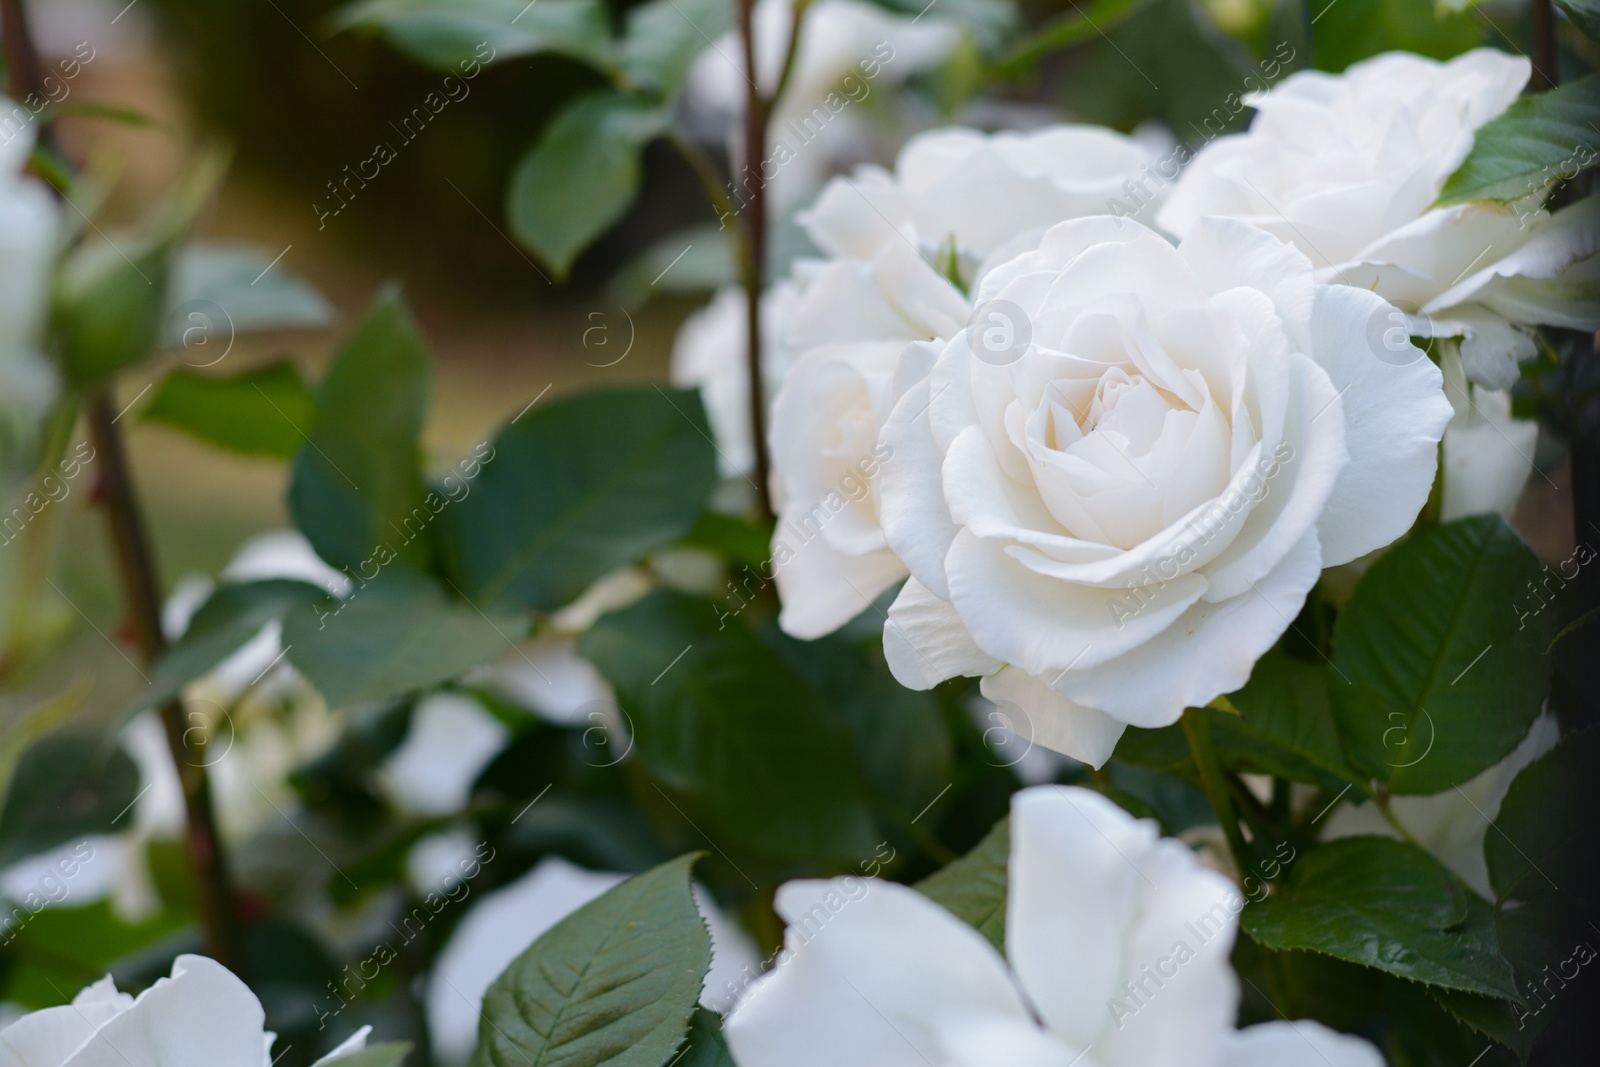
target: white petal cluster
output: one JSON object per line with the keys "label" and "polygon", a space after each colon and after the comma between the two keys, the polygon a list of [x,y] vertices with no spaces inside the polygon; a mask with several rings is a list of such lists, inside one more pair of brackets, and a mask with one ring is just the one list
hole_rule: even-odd
{"label": "white petal cluster", "polygon": [[40,350],[60,213],[45,184],[23,174],[36,134],[31,121],[16,121],[28,112],[0,96],[0,113],[8,117],[0,132],[0,495],[7,494],[34,459],[35,438],[41,421],[56,393],[56,376]]}
{"label": "white petal cluster", "polygon": [[1433,485],[1438,441],[1451,414],[1438,369],[1415,348],[1398,361],[1378,341],[1391,306],[1369,291],[1317,284],[1312,266],[1297,249],[1245,223],[1208,218],[1177,247],[1136,222],[1101,216],[1059,224],[1030,251],[987,270],[974,298],[1030,339],[996,354],[980,330],[908,350],[897,373],[901,389],[882,437],[895,453],[880,477],[887,542],[912,572],[884,627],[889,664],[903,684],[924,689],[955,675],[982,675],[984,694],[1024,720],[1010,724],[1021,735],[1095,765],[1105,762],[1126,725],[1159,727],[1245,683],[1256,660],[1284,633],[1324,568],[1350,561],[1395,539],[1410,527]]}
{"label": "white petal cluster", "polygon": [[1072,1067],[1288,1067],[1382,1067],[1374,1047],[1310,1021],[1276,1022],[1235,1030],[1240,985],[1228,962],[1244,897],[1227,879],[1201,866],[1189,849],[1086,789],[1042,785],[1013,796],[1003,958],[978,932],[911,888],[870,879],[791,882],[780,889],[776,905],[789,926],[778,963],[725,1018],[724,1032],[739,1067],[927,1067]]}
{"label": "white petal cluster", "polygon": [[[264,1030],[265,1015],[261,1003],[243,982],[220,964],[203,956],[179,955],[170,973],[136,997],[118,991],[109,975],[80,991],[70,1004],[31,1012],[0,1031],[0,1065],[15,1067],[270,1067],[275,1034]],[[363,1050],[370,1027],[363,1027],[312,1067],[328,1067]]]}
{"label": "white petal cluster", "polygon": [[799,293],[787,334],[790,369],[773,403],[770,437],[780,513],[772,549],[786,632],[809,639],[838,628],[908,573],[883,536],[878,475],[893,459],[891,445],[879,438],[894,394],[893,376],[908,343],[954,336],[973,312],[966,291],[984,259],[1027,244],[1059,220],[1103,212],[1124,185],[1157,159],[1154,147],[1097,127],[1062,125],[1021,133],[984,134],[959,127],[917,136],[902,149],[893,171],[868,166],[832,181],[798,221],[829,259],[802,261],[793,270]]}
{"label": "white petal cluster", "polygon": [[1532,68],[1526,58],[1484,48],[1441,62],[1406,53],[1387,53],[1354,65],[1341,75],[1304,70],[1248,101],[1258,112],[1248,132],[1219,138],[1199,152],[1158,216],[1160,226],[1181,237],[1208,215],[1241,218],[1295,245],[1317,266],[1319,280],[1373,289],[1408,315],[1413,335],[1460,337],[1467,374],[1477,383],[1501,390],[1515,382],[1518,362],[1535,354],[1530,326],[1542,324],[1589,330],[1600,326],[1600,201],[1592,197],[1552,213],[1543,209],[1543,188],[1535,184],[1519,204],[1472,202],[1435,208],[1441,190],[1472,149],[1476,131],[1507,109],[1527,82]]}

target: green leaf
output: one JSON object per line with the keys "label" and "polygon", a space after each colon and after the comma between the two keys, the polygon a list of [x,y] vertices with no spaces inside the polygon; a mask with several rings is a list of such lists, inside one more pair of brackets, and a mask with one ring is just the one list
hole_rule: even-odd
{"label": "green leaf", "polygon": [[[606,284],[606,296],[624,309],[637,310],[653,296],[665,294],[701,295],[738,282],[734,231],[725,224],[709,222],[675,231],[653,242],[613,274]],[[602,367],[616,357],[595,343],[585,358],[593,365]]]}
{"label": "green leaf", "polygon": [[[268,330],[325,327],[333,322],[333,309],[311,285],[289,273],[271,254],[248,246],[193,242],[177,251],[172,267],[163,343],[168,347],[189,349],[191,364],[201,364],[192,346],[196,328],[204,329],[216,351],[207,358],[220,359],[235,335]],[[216,309],[222,313],[221,321],[213,321]]]}
{"label": "green leaf", "polygon": [[290,659],[317,687],[330,707],[383,700],[444,682],[508,650],[526,634],[526,621],[502,615],[492,616],[456,598],[430,578],[402,567],[389,567],[368,583],[359,582],[343,602],[328,598],[319,603],[292,607],[283,624],[283,639]]}
{"label": "green leaf", "polygon": [[711,957],[711,939],[691,893],[690,872],[696,853],[660,865],[619,885],[556,924],[508,966],[491,985],[484,998],[479,1046],[471,1067],[660,1067],[671,1059],[684,1040]]}
{"label": "green leaf", "polygon": [[993,73],[1002,78],[1022,80],[1034,77],[1038,62],[1044,57],[1096,38],[1118,26],[1150,0],[1092,0],[1087,11],[1075,6],[1070,11],[1054,16],[1011,46],[993,67]]}
{"label": "green leaf", "polygon": [[1429,0],[1312,0],[1315,15],[1312,35],[1314,66],[1321,70],[1339,72],[1354,63],[1387,51],[1402,50],[1442,60],[1478,47],[1484,37],[1470,10],[1456,10]]}
{"label": "green leaf", "polygon": [[128,365],[153,353],[159,344],[166,305],[170,246],[165,240],[144,238],[118,244],[109,241],[79,246],[62,264],[53,307],[54,329],[66,378],[73,387],[83,390]]}
{"label": "green leaf", "polygon": [[[910,823],[953,779],[953,741],[932,693],[907,690],[894,679],[881,655],[881,643],[864,650],[835,635],[812,641],[794,640],[772,627],[765,634],[789,663],[842,711],[855,744],[857,758],[873,796],[894,809],[902,824]],[[741,570],[736,580],[749,573]]]}
{"label": "green leaf", "polygon": [[1512,201],[1540,192],[1554,181],[1572,176],[1595,161],[1600,149],[1600,131],[1592,124],[1600,110],[1600,74],[1591,74],[1552,90],[1522,97],[1499,116],[1478,130],[1471,153],[1446,183],[1438,199],[1441,205],[1476,200]]}
{"label": "green leaf", "polygon": [[176,369],[164,379],[141,417],[146,420],[162,422],[220,448],[243,454],[292,459],[311,431],[315,415],[315,398],[292,361],[283,360],[228,377],[208,375],[184,368]]}
{"label": "green leaf", "polygon": [[714,1013],[702,1007],[696,1007],[685,1040],[682,1058],[675,1061],[674,1067],[736,1067],[722,1034],[722,1019]]}
{"label": "green leaf", "polygon": [[[1328,670],[1320,664],[1310,663],[1275,649],[1258,661],[1246,686],[1227,698],[1241,714],[1235,715],[1209,708],[1207,716],[1215,750],[1224,769],[1238,772],[1268,774],[1339,790],[1362,779],[1345,761],[1331,708]],[[1181,725],[1150,730],[1129,729],[1116,747],[1118,760],[1194,777],[1193,760]]]}
{"label": "green leaf", "polygon": [[1600,0],[1556,0],[1557,5],[1586,36],[1593,40],[1600,40]]}
{"label": "green leaf", "polygon": [[[139,769],[112,737],[89,731],[65,730],[45,735],[24,750],[11,777],[0,817],[0,868],[74,840],[115,831],[117,821],[135,800],[139,789]],[[131,818],[122,828],[132,826]]]}
{"label": "green leaf", "polygon": [[732,6],[724,0],[648,0],[628,11],[625,34],[620,47],[621,65],[634,86],[664,97],[675,92],[693,61],[729,28]]}
{"label": "green leaf", "polygon": [[344,7],[334,14],[334,28],[362,27],[382,31],[397,48],[420,63],[470,79],[484,66],[510,58],[545,52],[563,53],[608,71],[615,63],[606,6],[599,0],[541,0],[531,5],[522,0],[366,0]]}
{"label": "green leaf", "polygon": [[849,734],[838,713],[749,628],[712,603],[658,590],[627,608],[601,618],[581,640],[580,650],[616,688],[641,762],[662,784],[692,801],[691,819],[717,844],[768,857],[804,861],[850,861],[871,853],[874,837]]}
{"label": "green leaf", "polygon": [[1510,966],[1500,955],[1493,934],[1492,909],[1439,862],[1417,846],[1380,837],[1363,836],[1337,840],[1308,851],[1291,868],[1281,887],[1259,903],[1246,906],[1240,919],[1244,929],[1256,941],[1275,950],[1309,949],[1429,985],[1501,997],[1516,997]]}
{"label": "green leaf", "polygon": [[999,952],[1006,953],[1004,932],[1008,881],[1009,818],[1002,818],[970,852],[914,885],[915,889],[941,905],[984,935]]}
{"label": "green leaf", "polygon": [[1491,886],[1499,900],[1520,900],[1526,904],[1558,896],[1557,886],[1583,886],[1594,859],[1587,840],[1593,835],[1593,818],[1600,805],[1600,730],[1592,729],[1568,737],[1522,770],[1513,781],[1483,842]]}
{"label": "green leaf", "polygon": [[296,523],[323,559],[336,566],[360,568],[378,545],[411,561],[426,561],[433,513],[425,507],[420,467],[420,440],[429,394],[429,363],[426,347],[398,294],[386,293],[339,351],[317,391],[315,419],[309,437],[294,460],[288,501]]}
{"label": "green leaf", "polygon": [[671,116],[659,105],[610,90],[602,90],[583,96],[560,112],[516,167],[509,186],[507,211],[513,235],[549,265],[558,279],[565,279],[578,255],[623,216],[637,195],[641,173],[639,151],[665,128]]}
{"label": "green leaf", "polygon": [[326,595],[321,587],[290,579],[269,579],[251,582],[221,585],[194,614],[181,638],[165,651],[155,665],[149,687],[137,694],[124,710],[124,717],[153,706],[163,704],[179,695],[184,686],[212,670],[260,632],[268,623],[282,618],[293,606],[308,606]]}
{"label": "green leaf", "polygon": [[1539,577],[1539,561],[1498,516],[1481,516],[1418,532],[1380,559],[1361,580],[1337,622],[1334,645],[1333,707],[1352,766],[1398,793],[1433,794],[1471,779],[1514,749],[1540,711],[1548,685],[1549,612],[1523,613],[1519,607]]}
{"label": "green leaf", "polygon": [[442,549],[447,569],[464,594],[481,604],[512,603],[547,611],[572,601],[597,578],[647,553],[671,545],[692,528],[716,480],[716,459],[698,392],[648,388],[595,391],[554,401],[528,411],[501,432],[470,493],[448,508],[441,517]]}
{"label": "green leaf", "polygon": [[372,1044],[361,1049],[336,1058],[319,1061],[319,1067],[400,1067],[414,1047],[411,1041],[395,1041]]}
{"label": "green leaf", "polygon": [[1118,26],[1102,37],[1096,34],[1076,62],[1064,97],[1083,120],[1127,129],[1152,116],[1163,120],[1184,140],[1201,141],[1244,123],[1245,109],[1241,101],[1246,74],[1261,75],[1249,66],[1243,50],[1203,18],[1187,0],[1153,0],[1130,9]]}

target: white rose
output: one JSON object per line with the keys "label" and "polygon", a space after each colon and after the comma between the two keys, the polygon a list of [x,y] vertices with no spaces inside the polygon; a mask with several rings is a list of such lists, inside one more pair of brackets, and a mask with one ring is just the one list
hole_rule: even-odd
{"label": "white rose", "polygon": [[1015,325],[1011,348],[983,349],[990,332],[969,330],[942,344],[907,350],[900,394],[883,434],[895,457],[881,474],[882,512],[887,541],[913,574],[890,611],[884,643],[892,671],[907,686],[924,689],[954,675],[981,675],[984,695],[1027,716],[1011,728],[1040,744],[1099,766],[1127,724],[1157,728],[1245,683],[1255,662],[1287,629],[1322,570],[1387,544],[1408,530],[1433,485],[1438,441],[1451,414],[1438,369],[1414,348],[1403,362],[1382,346],[1381,327],[1392,308],[1372,292],[1315,283],[1311,264],[1296,249],[1245,223],[1208,218],[1177,248],[1138,223],[1101,216],[1056,225],[1035,250],[992,268],[981,281],[976,301]]}
{"label": "white rose", "polygon": [[[31,1012],[0,1031],[0,1043],[7,1067],[269,1067],[274,1034],[263,1029],[265,1017],[262,1005],[248,987],[221,964],[200,955],[179,955],[169,976],[160,979],[136,998],[118,991],[109,975],[80,991],[70,1004]],[[313,1066],[325,1067],[364,1049],[370,1026],[364,1027]]]}
{"label": "white rose", "polygon": [[[732,286],[720,289],[708,305],[691,314],[682,324],[673,345],[670,380],[679,387],[699,387],[719,454],[719,470],[724,477],[747,476],[755,464],[750,429],[747,312],[744,291]],[[783,342],[797,294],[791,285],[780,281],[763,294],[762,311],[764,396],[771,398],[781,386],[788,365]]]}
{"label": "white rose", "polygon": [[959,127],[918,136],[902,150],[893,173],[871,166],[832,181],[800,221],[815,244],[832,259],[798,263],[794,275],[801,292],[787,336],[794,363],[774,404],[770,441],[780,512],[772,550],[785,630],[796,637],[814,638],[837,629],[908,572],[884,540],[878,515],[877,474],[893,457],[877,440],[893,399],[892,376],[907,343],[954,336],[972,313],[965,292],[982,260],[1008,244],[1028,241],[1059,220],[1099,212],[1157,159],[1155,147],[1094,127],[1057,126],[1025,133],[984,134]]}
{"label": "white rose", "polygon": [[1240,987],[1228,960],[1244,898],[1228,880],[1202,866],[1181,842],[1160,839],[1153,821],[1136,820],[1101,795],[1079,788],[1041,786],[1019,792],[1012,800],[1004,959],[978,932],[908,886],[853,877],[787,883],[775,902],[788,927],[779,962],[725,1018],[724,1031],[738,1067],[989,1067],[996,1064],[1066,1067],[1278,1067],[1292,1063],[1333,1067],[1381,1067],[1383,1060],[1371,1045],[1309,1021],[1276,1022],[1235,1030]]}
{"label": "white rose", "polygon": [[1241,218],[1297,246],[1318,267],[1318,280],[1374,290],[1409,315],[1411,332],[1421,336],[1460,336],[1467,370],[1475,382],[1506,389],[1517,377],[1516,363],[1535,354],[1529,326],[1541,323],[1592,331],[1600,326],[1600,200],[1592,198],[1551,214],[1540,209],[1542,191],[1534,187],[1521,205],[1476,202],[1434,208],[1440,190],[1472,149],[1475,132],[1514,102],[1532,70],[1526,58],[1480,48],[1443,63],[1406,53],[1388,53],[1354,65],[1342,74],[1302,71],[1248,102],[1259,111],[1247,132],[1217,139],[1199,152],[1157,217],[1160,226],[1182,237],[1205,215]]}
{"label": "white rose", "polygon": [[8,496],[14,480],[25,474],[35,457],[36,438],[41,420],[54,399],[57,385],[53,368],[40,352],[60,212],[46,185],[23,174],[36,137],[31,114],[0,95],[0,197],[0,497]]}
{"label": "white rose", "polygon": [[1443,482],[1440,518],[1444,523],[1476,514],[1496,513],[1510,519],[1532,470],[1538,431],[1538,422],[1511,417],[1511,394],[1467,382],[1459,353],[1447,346],[1441,357],[1446,393],[1455,411],[1444,433],[1442,446]]}

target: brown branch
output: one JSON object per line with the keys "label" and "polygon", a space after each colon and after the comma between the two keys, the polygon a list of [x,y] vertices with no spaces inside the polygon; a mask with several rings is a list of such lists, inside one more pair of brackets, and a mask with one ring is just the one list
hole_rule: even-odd
{"label": "brown branch", "polygon": [[762,372],[762,343],[761,304],[765,281],[766,235],[766,179],[763,173],[769,105],[759,90],[752,25],[753,0],[732,0],[743,53],[746,88],[743,139],[743,170],[755,180],[743,182],[750,195],[744,210],[745,235],[742,278],[746,301],[750,428],[753,450],[758,519],[769,524],[774,520],[768,481],[770,463],[766,433],[766,411]]}
{"label": "brown branch", "polygon": [[[206,938],[208,953],[236,974],[245,977],[245,964],[232,889],[215,820],[203,744],[189,744],[182,703],[173,699],[158,709],[182,789],[186,816],[186,851],[195,894],[195,903]],[[86,401],[86,418],[100,467],[109,524],[125,598],[138,644],[146,662],[154,664],[166,646],[161,627],[160,595],[155,566],[121,435],[114,422],[116,418],[109,390],[101,386]]]}

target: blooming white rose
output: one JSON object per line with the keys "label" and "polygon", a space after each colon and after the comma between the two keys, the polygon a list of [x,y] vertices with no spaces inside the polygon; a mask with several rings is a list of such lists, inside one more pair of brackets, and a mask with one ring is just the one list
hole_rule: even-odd
{"label": "blooming white rose", "polygon": [[989,1067],[996,1064],[1032,1067],[1286,1067],[1382,1067],[1374,1047],[1310,1021],[1276,1022],[1235,1030],[1239,988],[1228,960],[1244,898],[1227,879],[1201,866],[1184,844],[1160,838],[1152,820],[1136,820],[1101,795],[1077,787],[1040,786],[1013,796],[1003,958],[978,932],[915,891],[899,884],[851,878],[786,883],[778,892],[776,907],[789,925],[778,964],[725,1019],[724,1034],[739,1067],[927,1067]]}
{"label": "blooming white rose", "polygon": [[1441,361],[1446,393],[1455,411],[1442,440],[1443,481],[1440,520],[1446,522],[1477,514],[1496,513],[1510,519],[1532,470],[1538,431],[1537,421],[1512,418],[1510,393],[1470,383],[1465,376],[1460,355],[1452,348],[1445,348]]}
{"label": "blooming white rose", "polygon": [[924,689],[954,675],[981,675],[983,695],[1026,717],[1011,728],[1043,745],[1099,766],[1127,724],[1157,728],[1245,683],[1254,664],[1289,626],[1321,572],[1388,543],[1408,530],[1433,485],[1438,441],[1451,414],[1438,369],[1414,348],[1408,361],[1395,361],[1368,327],[1393,311],[1380,297],[1352,287],[1317,285],[1310,262],[1292,246],[1241,222],[1208,218],[1177,248],[1138,223],[1103,216],[1058,224],[1036,248],[987,271],[975,301],[1008,319],[1016,332],[1010,347],[996,351],[977,330],[906,351],[898,399],[883,433],[895,456],[881,474],[883,530],[913,575],[891,609],[884,637],[889,666],[904,685]]}
{"label": "blooming white rose", "polygon": [[[747,311],[744,290],[730,286],[719,290],[708,305],[691,314],[683,323],[674,341],[671,365],[671,382],[678,387],[699,387],[718,452],[720,473],[725,477],[747,476],[755,466],[750,424]],[[762,372],[764,396],[771,398],[782,384],[787,368],[787,354],[783,343],[796,297],[794,288],[781,281],[762,295]]]}
{"label": "blooming white rose", "polygon": [[1530,325],[1545,324],[1588,330],[1600,328],[1600,202],[1593,197],[1551,214],[1539,208],[1543,190],[1533,186],[1520,206],[1479,201],[1433,208],[1446,181],[1467,157],[1478,129],[1505,111],[1527,81],[1532,67],[1526,58],[1480,48],[1443,63],[1398,51],[1366,60],[1337,75],[1303,70],[1248,102],[1259,111],[1247,132],[1220,138],[1200,150],[1157,217],[1160,226],[1181,237],[1207,215],[1241,218],[1297,246],[1318,267],[1318,280],[1372,289],[1405,312],[1415,336],[1461,336],[1467,373],[1477,382],[1502,390],[1516,380],[1516,363],[1535,354]]}
{"label": "blooming white rose", "polygon": [[33,461],[39,424],[54,399],[57,383],[51,364],[41,355],[40,344],[46,310],[60,211],[45,184],[23,174],[36,136],[31,114],[1,95],[0,110],[6,121],[0,128],[0,496],[8,495],[14,479],[23,475]]}
{"label": "blooming white rose", "polygon": [[[247,986],[222,965],[204,956],[178,955],[169,977],[161,978],[136,998],[118,991],[109,975],[80,991],[70,1004],[31,1012],[0,1031],[0,1063],[8,1067],[270,1067],[275,1034],[264,1030],[263,1006]],[[327,1067],[364,1049],[370,1026],[364,1027],[313,1066]]]}
{"label": "blooming white rose", "polygon": [[781,508],[772,553],[783,608],[779,624],[792,635],[810,639],[836,630],[907,573],[881,533],[876,476],[892,455],[877,439],[893,399],[892,376],[907,343],[954,336],[972,314],[964,292],[982,259],[1011,243],[1027,241],[1061,219],[1099,212],[1157,156],[1154,146],[1100,128],[1062,125],[1024,133],[986,134],[958,128],[920,135],[902,150],[893,173],[874,166],[834,180],[799,219],[814,243],[832,259],[799,263],[794,276],[802,291],[787,335],[794,362],[774,403],[771,434],[774,481]]}

